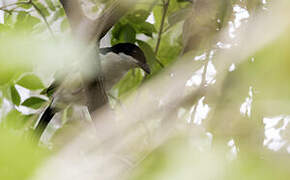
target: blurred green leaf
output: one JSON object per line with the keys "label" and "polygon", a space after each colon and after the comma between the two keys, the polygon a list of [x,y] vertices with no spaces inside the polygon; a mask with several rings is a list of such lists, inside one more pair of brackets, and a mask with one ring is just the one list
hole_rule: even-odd
{"label": "blurred green leaf", "polygon": [[4,122],[7,128],[8,127],[14,129],[21,129],[27,121],[28,120],[30,116],[25,115],[15,109],[12,109],[6,116],[4,119]]}
{"label": "blurred green leaf", "polygon": [[11,100],[10,85],[9,84],[5,84],[5,85],[0,86],[0,90],[2,94],[3,98],[5,98],[9,100]]}
{"label": "blurred green leaf", "polygon": [[31,15],[27,12],[23,11],[19,11],[17,15],[17,19],[14,25],[15,28],[19,30],[26,30],[28,32],[32,30],[35,25],[41,22],[42,21],[38,18]]}
{"label": "blurred green leaf", "polygon": [[174,12],[175,12],[181,8],[180,3],[179,4],[178,0],[169,0],[170,2],[169,1],[168,15],[169,15]]}
{"label": "blurred green leaf", "polygon": [[61,23],[61,29],[63,32],[67,30],[69,27],[69,23],[67,19],[65,18],[64,18]]}
{"label": "blurred green leaf", "polygon": [[169,25],[172,26],[181,21],[185,20],[188,16],[191,11],[192,8],[190,7],[188,8],[186,8],[180,9],[176,11],[169,15],[168,20]]}
{"label": "blurred green leaf", "polygon": [[47,8],[38,0],[33,0],[33,2],[35,5],[41,12],[45,17],[48,17],[50,14]]}
{"label": "blurred green leaf", "polygon": [[0,97],[0,108],[2,108],[3,101],[3,97]]}
{"label": "blurred green leaf", "polygon": [[153,10],[153,12],[155,23],[154,25],[156,29],[159,29],[160,27],[162,16],[163,12],[163,8],[160,6],[155,6]]}
{"label": "blurred green leaf", "polygon": [[52,18],[51,21],[52,22],[56,21],[58,18],[59,20],[59,18],[64,16],[63,9],[61,8],[59,9],[57,9]]}
{"label": "blurred green leaf", "polygon": [[16,104],[14,105],[19,106],[20,104],[21,99],[19,94],[17,90],[13,84],[10,88],[11,97],[13,104]]}
{"label": "blurred green leaf", "polygon": [[17,17],[17,21],[20,21],[21,22],[22,20],[23,22],[26,17],[28,13],[24,11],[19,11]]}
{"label": "blurred green leaf", "polygon": [[137,26],[136,27],[138,33],[141,32],[139,33],[143,33],[148,36],[152,37],[153,33],[156,32],[157,32],[157,31],[154,25],[147,22],[143,22],[143,23]]}
{"label": "blurred green leaf", "polygon": [[0,140],[1,144],[0,151],[0,180],[28,180],[34,174],[36,169],[41,165],[41,163],[47,155],[48,153],[41,149],[40,149],[30,142],[24,139],[22,135],[20,137],[17,133],[1,128],[0,131]]}
{"label": "blurred green leaf", "polygon": [[177,0],[177,2],[181,3],[188,2],[193,3],[193,0]]}
{"label": "blurred green leaf", "polygon": [[132,69],[134,70],[130,70],[122,79],[114,88],[118,89],[118,97],[120,97],[125,94],[130,92],[132,90],[139,86],[142,81],[144,76],[142,70],[140,69]]}
{"label": "blurred green leaf", "polygon": [[50,10],[55,11],[56,9],[52,1],[53,0],[45,0],[45,1],[48,6]]}
{"label": "blurred green leaf", "polygon": [[13,20],[13,14],[7,13],[6,12],[4,16],[5,24],[10,25],[12,25],[14,21]]}
{"label": "blurred green leaf", "polygon": [[44,87],[44,86],[41,80],[40,79],[40,78],[33,74],[28,74],[24,76],[18,81],[17,80],[17,84],[21,85],[21,86],[31,90],[36,90],[45,88]]}
{"label": "blurred green leaf", "polygon": [[147,19],[150,14],[148,11],[141,9],[139,9],[128,15],[127,14],[127,18],[131,23],[136,24],[144,23],[146,19]]}
{"label": "blurred green leaf", "polygon": [[18,6],[24,9],[28,9],[32,8],[32,4],[30,3],[25,3],[29,1],[25,0],[18,0],[18,2],[25,2],[23,4],[19,4]]}
{"label": "blurred green leaf", "polygon": [[65,12],[63,8],[60,8],[59,10],[61,17],[64,17],[65,16]]}
{"label": "blurred green leaf", "polygon": [[25,106],[33,109],[37,109],[41,107],[46,101],[47,100],[37,97],[31,97],[27,99],[20,105]]}
{"label": "blurred green leaf", "polygon": [[27,21],[27,25],[28,25],[32,27],[42,22],[41,21],[39,18],[29,15],[27,17],[26,23]]}

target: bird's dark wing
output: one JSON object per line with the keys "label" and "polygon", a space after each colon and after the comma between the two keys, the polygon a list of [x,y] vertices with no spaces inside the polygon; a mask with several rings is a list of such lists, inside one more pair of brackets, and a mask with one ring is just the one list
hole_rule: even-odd
{"label": "bird's dark wing", "polygon": [[55,114],[56,112],[57,114],[57,109],[50,104],[44,111],[41,115],[39,121],[38,119],[38,123],[35,128],[34,133],[35,131],[34,136],[34,138],[33,138],[35,142],[38,142],[40,140],[41,136],[51,120]]}
{"label": "bird's dark wing", "polygon": [[104,83],[104,78],[102,75],[98,75],[97,78],[93,79],[90,83],[89,82],[86,88],[87,104],[90,113],[91,112],[92,112],[106,104],[108,101],[108,97],[105,90]]}
{"label": "bird's dark wing", "polygon": [[[99,108],[108,103],[108,97],[105,90],[104,83],[105,82],[104,77],[101,72],[98,72],[94,78],[86,81],[83,85],[84,90],[85,94],[73,94],[74,98],[67,98],[67,92],[62,89],[62,85],[66,79],[66,78],[70,78],[68,74],[58,73],[55,81],[45,90],[42,93],[54,98],[52,102],[45,110],[41,115],[37,125],[35,129],[37,139],[38,141],[49,123],[53,117],[58,111],[62,111],[62,109],[57,109],[55,106],[60,103],[74,103],[68,101],[73,101],[73,99],[85,99],[89,112],[92,112]],[[111,48],[100,48],[99,51],[102,55],[111,52]],[[82,96],[78,98],[74,96]],[[63,88],[69,88],[68,86]]]}

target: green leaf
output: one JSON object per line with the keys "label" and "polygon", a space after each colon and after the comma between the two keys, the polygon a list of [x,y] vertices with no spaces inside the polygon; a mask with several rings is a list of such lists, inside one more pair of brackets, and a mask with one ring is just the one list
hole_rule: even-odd
{"label": "green leaf", "polygon": [[24,11],[19,11],[17,15],[17,21],[24,21],[28,13]]}
{"label": "green leaf", "polygon": [[29,15],[28,15],[26,19],[27,24],[32,27],[39,23],[41,23],[41,20],[39,18]]}
{"label": "green leaf", "polygon": [[66,31],[69,27],[69,23],[67,19],[63,19],[61,23],[61,29],[63,32]]}
{"label": "green leaf", "polygon": [[193,0],[178,0],[176,1],[180,3],[187,2],[193,3]]}
{"label": "green leaf", "polygon": [[7,100],[11,100],[10,85],[8,84],[4,84],[6,85],[0,86],[2,88],[0,90],[2,94],[2,98],[6,98]]}
{"label": "green leaf", "polygon": [[23,127],[23,126],[27,121],[30,116],[24,115],[20,112],[15,109],[12,109],[6,116],[4,120],[6,126],[10,128],[17,129],[19,129]]}
{"label": "green leaf", "polygon": [[111,39],[111,44],[114,45],[119,43],[128,42],[135,43],[136,39],[136,31],[134,27],[130,24],[129,23],[123,24],[119,23],[115,25],[112,31],[112,35],[113,37]]}
{"label": "green leaf", "polygon": [[150,14],[151,13],[145,10],[140,9],[135,11],[131,14],[127,15],[127,19],[134,24],[139,24],[145,22],[148,17]]}
{"label": "green leaf", "polygon": [[40,78],[33,74],[29,74],[24,76],[16,83],[18,84],[25,88],[32,90],[34,90],[43,89],[44,87],[44,86],[41,80],[40,79]]}
{"label": "green leaf", "polygon": [[59,9],[60,15],[61,17],[65,16],[65,12],[63,8],[61,8]]}
{"label": "green leaf", "polygon": [[153,10],[154,20],[155,20],[155,24],[154,24],[157,29],[161,28],[160,27],[162,16],[163,12],[163,8],[159,6],[155,6]]}
{"label": "green leaf", "polygon": [[176,11],[171,14],[170,15],[168,18],[168,22],[170,26],[172,26],[179,22],[183,21],[184,20],[188,17],[190,13],[192,8],[190,7],[188,8],[186,8],[180,9]]}
{"label": "green leaf", "polygon": [[117,23],[114,27],[112,31],[112,33],[111,44],[114,45],[118,43],[120,34],[122,28],[122,24],[121,23]]}
{"label": "green leaf", "polygon": [[12,29],[9,25],[5,24],[0,24],[0,34],[1,32],[0,36],[3,32],[3,34],[6,33],[13,31],[12,30]]}
{"label": "green leaf", "polygon": [[21,99],[19,94],[17,90],[13,84],[10,88],[11,97],[13,104],[16,104],[14,105],[19,106]]}
{"label": "green leaf", "polygon": [[32,8],[32,4],[31,3],[28,3],[24,4],[19,4],[18,6],[24,9],[28,9]]}
{"label": "green leaf", "polygon": [[158,31],[156,30],[154,25],[147,22],[142,23],[138,28],[138,31],[145,34],[146,35],[152,37],[153,33]]}
{"label": "green leaf", "polygon": [[50,14],[46,7],[41,3],[38,1],[33,1],[35,5],[41,12],[45,17],[49,16]]}
{"label": "green leaf", "polygon": [[157,72],[161,69],[160,65],[157,63],[157,59],[155,55],[154,51],[151,46],[147,43],[143,41],[138,41],[138,44],[140,48],[141,48],[145,55],[147,62],[150,66],[151,70],[151,75],[152,75]]}
{"label": "green leaf", "polygon": [[120,32],[120,36],[119,38],[120,42],[129,42],[134,43],[136,40],[136,32],[135,30],[131,25],[127,24],[124,26],[123,26]]}
{"label": "green leaf", "polygon": [[180,5],[178,1],[179,0],[170,0],[169,6],[168,9],[168,13],[169,15],[174,12],[180,9]]}
{"label": "green leaf", "polygon": [[0,108],[2,108],[3,102],[3,97],[0,97]]}
{"label": "green leaf", "polygon": [[32,16],[28,13],[24,11],[19,11],[21,12],[18,12],[17,16],[17,20],[15,24],[15,28],[18,29],[23,29],[29,31],[31,31],[35,25],[41,22],[41,20],[39,18]]}
{"label": "green leaf", "polygon": [[143,41],[139,41],[138,39],[138,44],[140,48],[141,48],[144,53],[147,60],[147,62],[149,65],[154,63],[154,61],[156,58],[155,54],[151,46],[147,43]]}
{"label": "green leaf", "polygon": [[46,3],[50,9],[50,10],[55,11],[56,9],[52,1],[53,0],[45,0]]}
{"label": "green leaf", "polygon": [[63,11],[63,9],[58,9],[54,14],[51,21],[55,21],[59,18],[64,16]]}
{"label": "green leaf", "polygon": [[37,109],[40,108],[43,104],[44,103],[47,101],[43,99],[38,97],[31,97],[27,99],[20,105],[25,106],[33,109]]}
{"label": "green leaf", "polygon": [[37,168],[39,168],[41,164],[49,154],[44,149],[46,148],[39,148],[34,144],[28,141],[29,138],[24,138],[22,133],[17,133],[6,128],[0,128],[0,140],[1,144],[0,153],[0,172],[1,170],[0,177],[1,180],[26,180],[31,178],[35,172]]}
{"label": "green leaf", "polygon": [[10,25],[12,25],[14,21],[13,20],[13,15],[8,13],[5,13],[5,14],[4,18],[5,24]]}
{"label": "green leaf", "polygon": [[129,93],[130,90],[133,90],[138,87],[141,83],[143,79],[143,74],[142,70],[138,69],[132,69],[134,70],[130,70],[115,87],[117,90],[118,88],[118,97],[122,97],[120,96],[127,94],[125,93]]}

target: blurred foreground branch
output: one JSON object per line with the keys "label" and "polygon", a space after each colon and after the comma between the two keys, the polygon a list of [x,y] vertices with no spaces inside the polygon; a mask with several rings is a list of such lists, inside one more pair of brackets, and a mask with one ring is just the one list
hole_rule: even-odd
{"label": "blurred foreground branch", "polygon": [[[154,138],[146,145],[139,149],[135,149],[134,154],[127,153],[126,156],[121,156],[131,147],[141,146],[144,137],[148,134],[139,127],[140,123],[148,121],[149,117],[167,114],[181,106],[190,99],[200,96],[198,86],[185,95],[183,95],[185,83],[192,75],[192,73],[201,68],[202,64],[185,56],[173,66],[165,71],[157,77],[146,83],[140,90],[140,96],[138,100],[138,106],[136,107],[135,97],[129,98],[124,104],[125,108],[120,108],[118,112],[118,121],[107,116],[110,110],[106,109],[100,110],[94,114],[96,132],[95,136],[88,138],[84,136],[80,136],[65,147],[47,163],[39,173],[38,180],[53,179],[59,179],[63,180],[73,178],[89,179],[120,179],[120,176],[130,169],[129,165],[122,160],[125,157],[133,162],[137,162],[144,157],[145,152],[149,152],[174,134],[171,132],[167,132],[168,128],[159,127],[151,131],[155,132],[159,135]],[[228,38],[228,28],[215,38],[238,44],[230,49],[219,51],[214,61],[218,72],[217,83],[213,86],[207,89],[206,94],[214,93],[219,94],[229,65],[233,63],[240,64],[249,56],[254,52],[262,48],[267,44],[276,38],[289,27],[290,22],[283,17],[290,17],[290,10],[289,2],[285,1],[276,1],[268,13],[262,13],[258,15],[236,33],[238,40],[234,42]],[[65,169],[69,169],[71,173],[64,174]],[[173,74],[172,77],[167,74]],[[266,33],[263,29],[267,29]],[[50,174],[49,178],[46,174]]]}

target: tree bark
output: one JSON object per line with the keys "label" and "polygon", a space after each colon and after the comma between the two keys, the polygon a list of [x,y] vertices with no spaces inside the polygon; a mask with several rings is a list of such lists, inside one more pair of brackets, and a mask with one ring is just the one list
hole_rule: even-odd
{"label": "tree bark", "polygon": [[106,34],[120,19],[122,17],[137,4],[139,0],[115,0],[109,7],[105,9],[101,16],[94,20],[92,20],[86,17],[81,7],[79,0],[60,0],[61,4],[62,4],[65,11],[73,32],[78,39],[82,39],[88,44],[99,40],[106,35]]}

